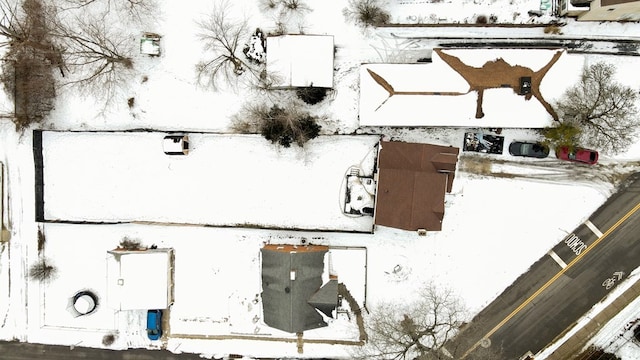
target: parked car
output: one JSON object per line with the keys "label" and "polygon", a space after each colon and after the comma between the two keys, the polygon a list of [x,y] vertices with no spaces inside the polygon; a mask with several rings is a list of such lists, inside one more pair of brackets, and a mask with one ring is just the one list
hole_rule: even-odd
{"label": "parked car", "polygon": [[549,154],[550,150],[549,147],[541,143],[535,142],[529,142],[513,141],[509,146],[509,153],[514,156],[518,156],[538,158],[546,158]]}
{"label": "parked car", "polygon": [[581,148],[575,148],[571,149],[566,146],[556,149],[556,156],[558,159],[576,162],[583,163],[591,165],[596,164],[598,160],[598,152],[594,150],[587,149]]}
{"label": "parked car", "polygon": [[484,153],[497,154],[502,154],[503,152],[504,137],[502,136],[483,133],[479,132],[477,133],[467,132],[466,134],[465,132],[463,151],[471,151]]}
{"label": "parked car", "polygon": [[148,310],[147,315],[147,335],[150,340],[159,340],[162,335],[162,310]]}
{"label": "parked car", "polygon": [[531,77],[520,77],[520,89],[519,94],[522,95],[526,95],[531,93],[532,87],[532,81]]}
{"label": "parked car", "polygon": [[189,151],[189,139],[188,135],[169,135],[164,137],[163,142],[163,149],[165,154],[170,155],[187,155]]}

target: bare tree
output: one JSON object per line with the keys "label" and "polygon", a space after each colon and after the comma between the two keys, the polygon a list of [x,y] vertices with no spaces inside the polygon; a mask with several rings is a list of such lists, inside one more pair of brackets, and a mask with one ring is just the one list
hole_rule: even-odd
{"label": "bare tree", "polygon": [[9,45],[12,42],[17,42],[26,38],[28,33],[26,19],[21,18],[19,3],[8,0],[0,0],[0,11],[2,12],[0,22],[0,35],[4,36],[6,39],[0,43],[0,45],[5,46]]}
{"label": "bare tree", "polygon": [[65,85],[74,85],[86,90],[100,99],[110,101],[132,76],[133,62],[133,55],[136,42],[133,36],[113,26],[102,15],[96,16],[85,14],[81,16],[76,16],[70,21],[66,23],[59,23],[56,29],[56,35],[65,48],[64,55],[65,63],[71,72],[66,81]]}
{"label": "bare tree", "polygon": [[197,22],[201,31],[198,37],[202,41],[204,48],[210,55],[211,59],[199,62],[196,66],[197,78],[199,83],[217,89],[222,81],[229,85],[237,84],[239,77],[248,72],[254,80],[259,80],[261,76],[261,68],[251,64],[242,58],[242,52],[244,41],[249,39],[248,22],[246,18],[238,19],[232,18],[230,14],[231,7],[227,1],[220,1],[215,3],[212,11],[207,17]]}
{"label": "bare tree", "polygon": [[614,66],[603,62],[598,62],[584,69],[580,82],[569,89],[557,103],[556,107],[561,117],[561,121],[580,129],[579,141],[581,145],[597,149],[614,154],[626,150],[634,141],[640,126],[640,121],[637,117],[636,101],[638,97],[638,91],[614,81],[613,77],[615,72]]}
{"label": "bare tree", "polygon": [[[144,23],[151,19],[157,15],[157,9],[158,5],[156,0],[65,0],[66,5],[60,5],[66,10],[80,10],[84,11],[91,7],[100,7],[100,12],[110,12],[114,11],[133,20]],[[93,9],[89,11],[96,11]]]}
{"label": "bare tree", "polygon": [[14,113],[13,120],[18,131],[28,128],[31,124],[41,122],[52,109],[56,95],[56,83],[51,70],[56,65],[62,72],[62,59],[59,48],[52,43],[50,19],[56,15],[39,0],[25,0],[18,3],[7,0],[0,0],[0,35],[5,36],[5,41],[0,44],[8,48],[3,57],[1,81],[7,93],[14,103]]}
{"label": "bare tree", "polygon": [[450,359],[450,354],[444,346],[457,332],[467,315],[465,308],[461,301],[451,290],[438,288],[431,284],[427,284],[419,292],[418,300],[408,304],[384,303],[372,309],[369,319],[364,318],[368,337],[367,343],[356,352],[356,357],[363,359]]}

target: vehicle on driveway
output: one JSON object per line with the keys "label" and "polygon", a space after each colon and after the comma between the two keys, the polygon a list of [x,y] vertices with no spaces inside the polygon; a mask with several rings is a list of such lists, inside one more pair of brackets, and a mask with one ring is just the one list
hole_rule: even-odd
{"label": "vehicle on driveway", "polygon": [[581,148],[574,148],[572,149],[567,146],[564,146],[556,149],[556,156],[558,159],[581,163],[592,165],[596,164],[598,160],[598,152],[594,150],[587,149]]}
{"label": "vehicle on driveway", "polygon": [[514,156],[530,157],[535,158],[546,158],[549,154],[550,150],[548,146],[538,142],[529,142],[513,141],[509,146],[509,153]]}
{"label": "vehicle on driveway", "polygon": [[150,340],[159,340],[162,335],[162,310],[147,310],[147,335]]}
{"label": "vehicle on driveway", "polygon": [[187,155],[189,151],[189,139],[188,135],[169,135],[164,137],[163,142],[163,149],[165,154],[170,155]]}
{"label": "vehicle on driveway", "polygon": [[503,154],[504,137],[496,135],[488,134],[480,132],[476,133],[470,132],[465,133],[463,151],[469,151],[485,153],[496,154]]}

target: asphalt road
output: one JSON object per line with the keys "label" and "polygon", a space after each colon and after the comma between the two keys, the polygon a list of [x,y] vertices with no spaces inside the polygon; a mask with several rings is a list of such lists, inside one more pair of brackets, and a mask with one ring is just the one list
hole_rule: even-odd
{"label": "asphalt road", "polygon": [[518,359],[529,351],[534,354],[541,350],[570,327],[595,304],[599,302],[633,271],[640,265],[640,246],[637,246],[640,235],[640,174],[635,174],[625,185],[590,217],[588,221],[577,228],[530,268],[474,319],[448,348],[458,358],[474,359],[474,353],[487,347],[495,353],[500,353],[502,359]]}
{"label": "asphalt road", "polygon": [[134,349],[123,351],[118,351],[78,347],[61,346],[21,343],[19,342],[0,342],[0,359],[5,360],[64,360],[79,359],[102,360],[203,360],[198,355],[190,354],[174,354],[167,351]]}

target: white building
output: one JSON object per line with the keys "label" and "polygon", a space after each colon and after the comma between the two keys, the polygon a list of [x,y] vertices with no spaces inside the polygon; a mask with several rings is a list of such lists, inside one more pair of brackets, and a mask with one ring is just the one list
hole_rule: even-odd
{"label": "white building", "polygon": [[108,251],[107,262],[107,298],[108,306],[115,310],[132,310],[167,309],[173,302],[173,249],[153,249],[128,251],[119,249]]}
{"label": "white building", "polygon": [[334,41],[333,36],[325,35],[285,35],[281,36],[267,37],[267,57],[266,70],[268,75],[274,77],[275,87],[310,87],[333,88],[334,48]]}

